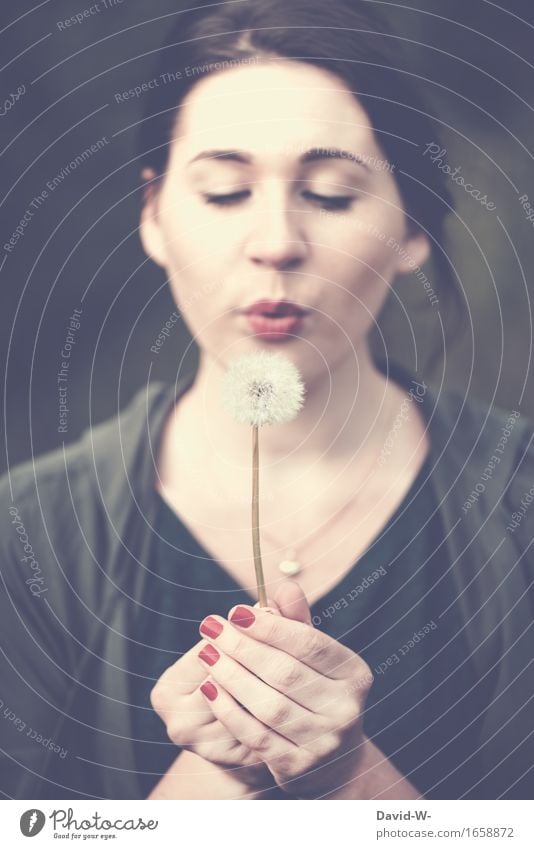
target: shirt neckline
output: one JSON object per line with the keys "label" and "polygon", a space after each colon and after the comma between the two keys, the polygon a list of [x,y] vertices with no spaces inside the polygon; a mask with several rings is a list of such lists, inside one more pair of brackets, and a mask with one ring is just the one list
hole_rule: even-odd
{"label": "shirt neckline", "polygon": [[[338,581],[311,605],[312,612],[324,605],[325,601],[342,588],[347,580],[353,576],[356,571],[364,573],[366,561],[377,558],[377,548],[383,543],[384,539],[405,513],[411,514],[422,501],[424,484],[429,480],[431,465],[431,455],[429,451],[412,483],[398,506],[364,551]],[[223,578],[228,586],[223,588],[217,587],[217,592],[238,592],[247,597],[252,605],[256,603],[255,597],[233,577],[231,573],[208,551],[157,490],[154,489],[157,502],[156,522],[160,517],[166,522],[172,522],[172,529],[176,531],[192,545],[193,553],[198,554],[200,559],[210,563]],[[410,533],[410,522],[406,521],[398,526],[395,542],[399,550],[403,548]],[[431,515],[432,510],[428,508],[424,511]],[[158,531],[158,536],[161,542],[162,538]]]}

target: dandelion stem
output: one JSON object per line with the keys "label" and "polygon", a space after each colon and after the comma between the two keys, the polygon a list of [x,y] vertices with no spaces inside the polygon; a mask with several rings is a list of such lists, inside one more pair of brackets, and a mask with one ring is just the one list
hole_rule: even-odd
{"label": "dandelion stem", "polygon": [[265,582],[261,558],[259,527],[259,428],[253,425],[252,430],[253,464],[252,489],[252,536],[254,563],[256,577],[258,597],[260,607],[267,607],[267,599],[265,587]]}

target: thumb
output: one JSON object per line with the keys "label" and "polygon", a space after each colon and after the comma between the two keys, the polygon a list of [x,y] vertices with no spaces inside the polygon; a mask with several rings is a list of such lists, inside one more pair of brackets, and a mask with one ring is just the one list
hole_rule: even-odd
{"label": "thumb", "polygon": [[262,611],[271,613],[278,616],[283,615],[277,603],[271,598],[267,598],[267,606],[262,607],[259,601],[254,604],[254,607],[262,610]]}
{"label": "thumb", "polygon": [[292,580],[285,580],[279,586],[275,594],[274,600],[283,617],[297,621],[312,625],[310,608],[304,592],[298,583]]}

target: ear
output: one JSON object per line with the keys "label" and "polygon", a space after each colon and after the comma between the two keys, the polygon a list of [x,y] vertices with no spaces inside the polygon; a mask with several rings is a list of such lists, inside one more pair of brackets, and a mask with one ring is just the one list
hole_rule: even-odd
{"label": "ear", "polygon": [[156,263],[162,267],[167,267],[167,256],[165,248],[165,241],[162,234],[158,216],[159,184],[156,172],[150,168],[144,168],[140,175],[145,182],[143,190],[143,205],[140,218],[139,232],[141,241],[146,254]]}
{"label": "ear", "polygon": [[396,272],[399,274],[408,274],[413,272],[414,268],[422,266],[430,256],[431,250],[430,240],[422,230],[418,229],[407,234],[402,243],[401,248],[397,253],[397,261]]}

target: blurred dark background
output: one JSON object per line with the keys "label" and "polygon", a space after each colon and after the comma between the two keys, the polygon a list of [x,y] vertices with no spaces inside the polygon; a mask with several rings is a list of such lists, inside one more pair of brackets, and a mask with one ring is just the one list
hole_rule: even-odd
{"label": "blurred dark background", "polygon": [[[2,72],[0,121],[2,246],[7,243],[29,208],[24,234],[9,252],[1,247],[1,355],[5,373],[3,418],[6,429],[1,468],[75,439],[86,426],[115,414],[147,379],[174,380],[195,365],[195,351],[185,327],[177,325],[157,357],[149,349],[175,307],[167,290],[163,273],[144,257],[136,230],[140,201],[135,127],[143,107],[143,96],[118,104],[113,95],[152,78],[153,55],[179,10],[193,4],[163,0],[109,0],[81,23],[61,30],[57,23],[93,5],[84,1],[4,4],[0,13]],[[466,295],[466,328],[460,333],[455,320],[430,307],[420,284],[408,279],[398,282],[399,297],[413,320],[416,336],[412,338],[401,308],[390,303],[380,322],[391,356],[437,385],[455,386],[490,403],[517,409],[534,418],[534,383],[530,366],[532,335],[530,299],[534,261],[534,229],[518,199],[526,193],[534,207],[534,1],[508,0],[505,8],[484,0],[410,0],[404,5],[381,1],[376,5],[393,21],[408,50],[433,114],[440,124],[450,163],[497,206],[491,214],[460,187],[451,185],[459,214],[448,222],[448,249]],[[74,332],[68,378],[68,424],[65,432],[58,433],[58,375],[69,318],[80,309],[80,326]],[[93,144],[97,149],[74,169],[68,163]],[[424,363],[437,341],[443,350],[432,365]],[[446,325],[445,348],[440,342],[440,317]]]}

